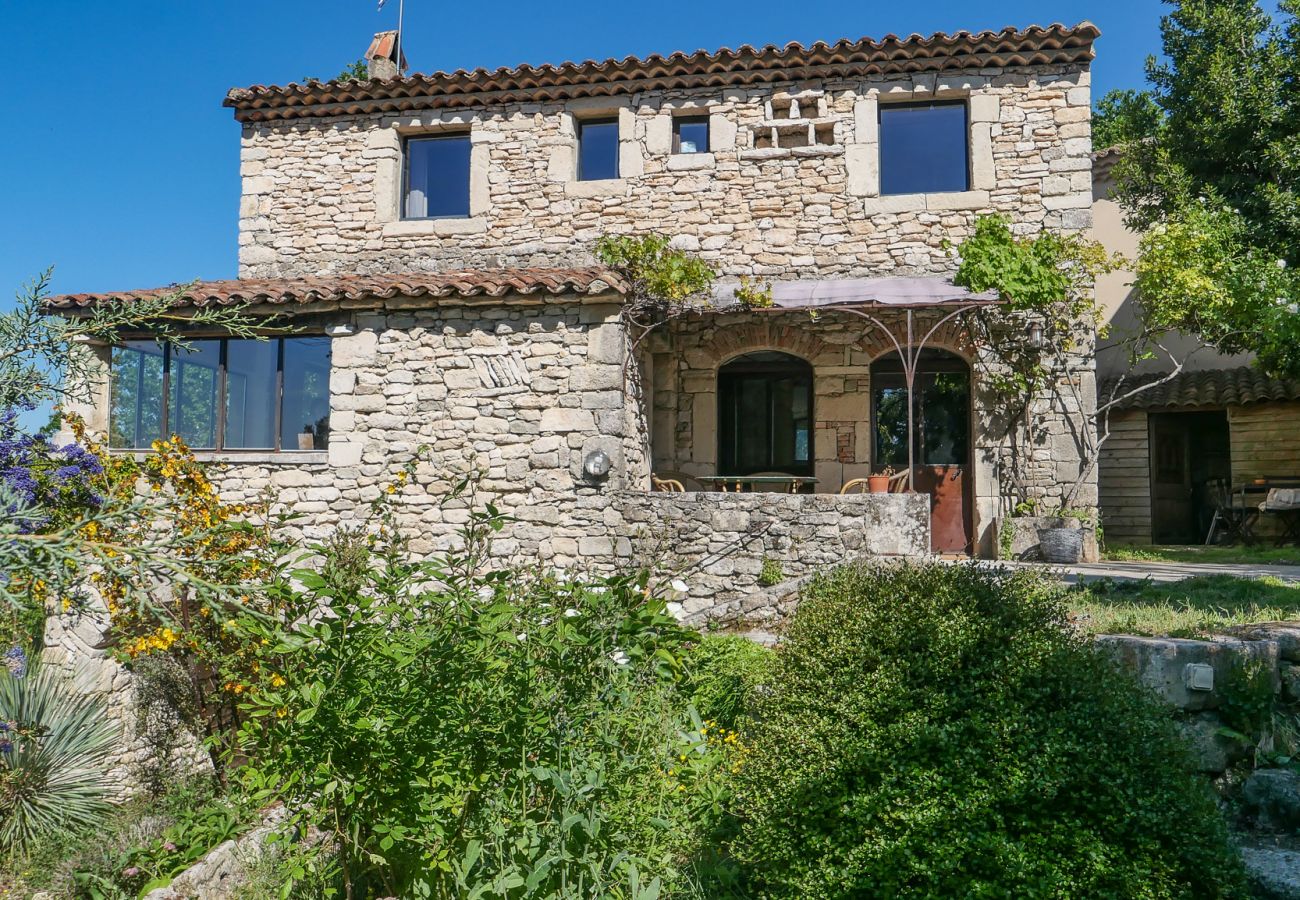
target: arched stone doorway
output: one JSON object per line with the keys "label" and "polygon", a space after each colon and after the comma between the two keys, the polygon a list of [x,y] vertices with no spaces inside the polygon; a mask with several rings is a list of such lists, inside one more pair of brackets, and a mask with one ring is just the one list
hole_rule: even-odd
{"label": "arched stone doorway", "polygon": [[794,355],[776,351],[759,351],[745,354],[732,359],[718,369],[718,465],[720,473],[728,475],[748,475],[760,473],[779,473],[797,476],[813,475],[813,367],[809,362]]}
{"label": "arched stone doorway", "polygon": [[919,356],[911,398],[913,427],[912,460],[908,461],[908,390],[902,361],[896,351],[875,359],[871,367],[872,458],[875,472],[891,466],[897,472],[910,464],[914,467],[913,478],[914,490],[931,495],[931,543],[935,552],[968,553],[974,548],[971,383],[971,368],[961,357],[940,349],[923,349]]}

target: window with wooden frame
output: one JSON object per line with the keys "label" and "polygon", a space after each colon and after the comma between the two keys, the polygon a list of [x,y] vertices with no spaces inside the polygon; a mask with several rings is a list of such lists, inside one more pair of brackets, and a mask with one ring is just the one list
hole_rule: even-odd
{"label": "window with wooden frame", "polygon": [[329,412],[330,339],[322,336],[267,339],[193,339],[184,347],[161,347],[152,340],[127,341],[111,350],[110,447],[122,449],[148,449],[155,440],[177,434],[193,449],[242,451],[249,450],[276,451],[321,450],[328,448]]}
{"label": "window with wooden frame", "polygon": [[709,133],[709,116],[681,116],[673,118],[673,133],[672,150],[673,154],[697,154],[710,152]]}

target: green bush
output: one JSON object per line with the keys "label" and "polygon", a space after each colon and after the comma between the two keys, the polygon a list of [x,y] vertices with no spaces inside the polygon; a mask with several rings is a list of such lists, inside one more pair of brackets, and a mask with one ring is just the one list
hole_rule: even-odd
{"label": "green bush", "polygon": [[283,800],[301,834],[316,829],[332,837],[330,844],[287,853],[285,891],[331,866],[351,897],[652,898],[686,882],[695,817],[726,802],[714,787],[730,772],[725,760],[731,751],[684,708],[676,689],[680,645],[689,637],[646,591],[644,576],[579,583],[538,572],[488,569],[487,538],[503,521],[492,509],[472,515],[458,550],[445,557],[420,558],[410,553],[380,513],[372,531],[342,536],[323,549],[323,569],[297,572],[280,587],[281,618],[273,622],[250,614],[233,626],[256,636],[262,680],[246,689],[243,778],[259,800]]}
{"label": "green bush", "polygon": [[1167,711],[1069,631],[1055,592],[1035,575],[963,566],[845,567],[811,584],[776,660],[770,691],[745,738],[750,750],[735,793],[740,832],[732,847],[752,894],[761,897],[1242,897],[1242,873],[1206,784],[1196,782]]}
{"label": "green bush", "polygon": [[740,726],[754,699],[756,691],[769,675],[773,658],[772,651],[747,639],[732,635],[707,635],[691,648],[684,658],[685,677],[683,686],[684,692],[703,720],[716,722],[721,728],[734,729]]}

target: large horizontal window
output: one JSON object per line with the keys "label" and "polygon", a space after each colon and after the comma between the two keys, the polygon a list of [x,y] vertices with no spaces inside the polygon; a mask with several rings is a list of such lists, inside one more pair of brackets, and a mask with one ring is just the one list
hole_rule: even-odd
{"label": "large horizontal window", "polygon": [[471,147],[469,135],[460,134],[408,139],[406,143],[405,164],[405,189],[403,217],[409,219],[468,217],[470,212],[469,192]]}
{"label": "large horizontal window", "polygon": [[112,349],[110,447],[126,449],[147,449],[154,441],[175,433],[194,449],[251,450],[322,450],[328,447],[330,340],[322,336],[265,340],[237,339],[194,340],[185,347],[159,347],[154,341],[130,341]]}
{"label": "large horizontal window", "polygon": [[885,195],[967,191],[969,183],[967,110],[965,102],[948,102],[893,105],[881,105],[879,114],[880,176],[881,193]]}

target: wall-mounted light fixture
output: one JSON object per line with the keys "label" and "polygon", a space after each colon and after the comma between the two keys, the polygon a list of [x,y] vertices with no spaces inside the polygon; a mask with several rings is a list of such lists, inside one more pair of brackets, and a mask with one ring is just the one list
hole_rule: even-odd
{"label": "wall-mounted light fixture", "polygon": [[325,334],[330,337],[341,337],[350,336],[356,333],[356,326],[350,323],[343,323],[327,326],[325,329]]}
{"label": "wall-mounted light fixture", "polygon": [[1035,350],[1043,350],[1046,344],[1043,327],[1041,323],[1033,322],[1028,326],[1027,342],[1030,347]]}
{"label": "wall-mounted light fixture", "polygon": [[612,466],[611,458],[602,450],[596,450],[586,455],[583,464],[583,471],[589,478],[598,479],[603,478],[609,474]]}

